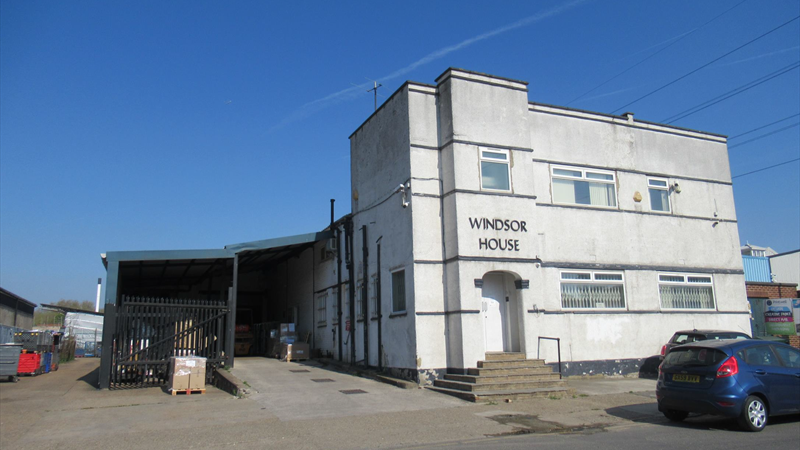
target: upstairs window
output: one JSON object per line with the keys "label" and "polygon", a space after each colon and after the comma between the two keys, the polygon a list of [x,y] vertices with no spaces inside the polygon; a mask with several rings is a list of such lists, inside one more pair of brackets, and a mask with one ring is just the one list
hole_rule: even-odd
{"label": "upstairs window", "polygon": [[598,170],[555,166],[552,170],[552,186],[554,203],[586,205],[611,208],[617,206],[616,195],[616,182],[614,172]]}
{"label": "upstairs window", "polygon": [[653,211],[666,212],[670,212],[669,191],[669,185],[667,179],[653,178],[648,178],[648,187],[651,209]]}
{"label": "upstairs window", "polygon": [[601,272],[561,272],[561,301],[563,309],[625,309],[624,281],[622,273]]}
{"label": "upstairs window", "polygon": [[510,191],[510,175],[509,152],[504,150],[480,150],[481,188],[485,190]]}
{"label": "upstairs window", "polygon": [[658,278],[661,307],[665,309],[714,309],[715,307],[712,279],[711,275],[679,274],[659,274]]}

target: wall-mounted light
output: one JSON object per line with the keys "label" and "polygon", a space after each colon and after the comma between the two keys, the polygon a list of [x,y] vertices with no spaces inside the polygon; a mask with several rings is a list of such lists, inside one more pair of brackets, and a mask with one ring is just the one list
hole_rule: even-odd
{"label": "wall-mounted light", "polygon": [[402,207],[405,208],[409,205],[408,196],[407,197],[408,192],[410,189],[410,181],[405,184],[401,184],[396,188],[395,193],[399,193],[398,192],[402,193]]}

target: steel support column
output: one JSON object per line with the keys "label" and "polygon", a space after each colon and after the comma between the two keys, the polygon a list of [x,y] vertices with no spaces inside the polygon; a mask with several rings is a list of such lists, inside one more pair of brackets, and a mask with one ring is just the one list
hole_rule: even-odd
{"label": "steel support column", "polygon": [[234,354],[236,311],[238,288],[239,252],[234,256],[233,271],[233,279],[232,286],[229,292],[228,301],[228,309],[229,311],[226,326],[225,353],[228,361],[225,365],[231,369],[234,365]]}

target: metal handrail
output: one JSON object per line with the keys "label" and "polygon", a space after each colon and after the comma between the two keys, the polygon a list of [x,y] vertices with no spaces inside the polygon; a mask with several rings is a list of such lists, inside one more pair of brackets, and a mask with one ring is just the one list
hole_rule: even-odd
{"label": "metal handrail", "polygon": [[548,337],[539,336],[537,344],[537,359],[539,359],[541,339],[549,340],[553,340],[557,342],[558,356],[559,379],[562,379],[561,353],[560,348],[560,338]]}

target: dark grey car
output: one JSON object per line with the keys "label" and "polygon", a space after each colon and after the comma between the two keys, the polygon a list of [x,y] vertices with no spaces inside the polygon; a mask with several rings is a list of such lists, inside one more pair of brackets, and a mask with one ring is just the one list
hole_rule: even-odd
{"label": "dark grey car", "polygon": [[743,332],[719,330],[689,330],[677,331],[668,342],[661,348],[660,359],[664,358],[672,348],[680,345],[707,340],[732,339],[752,339],[750,336]]}

